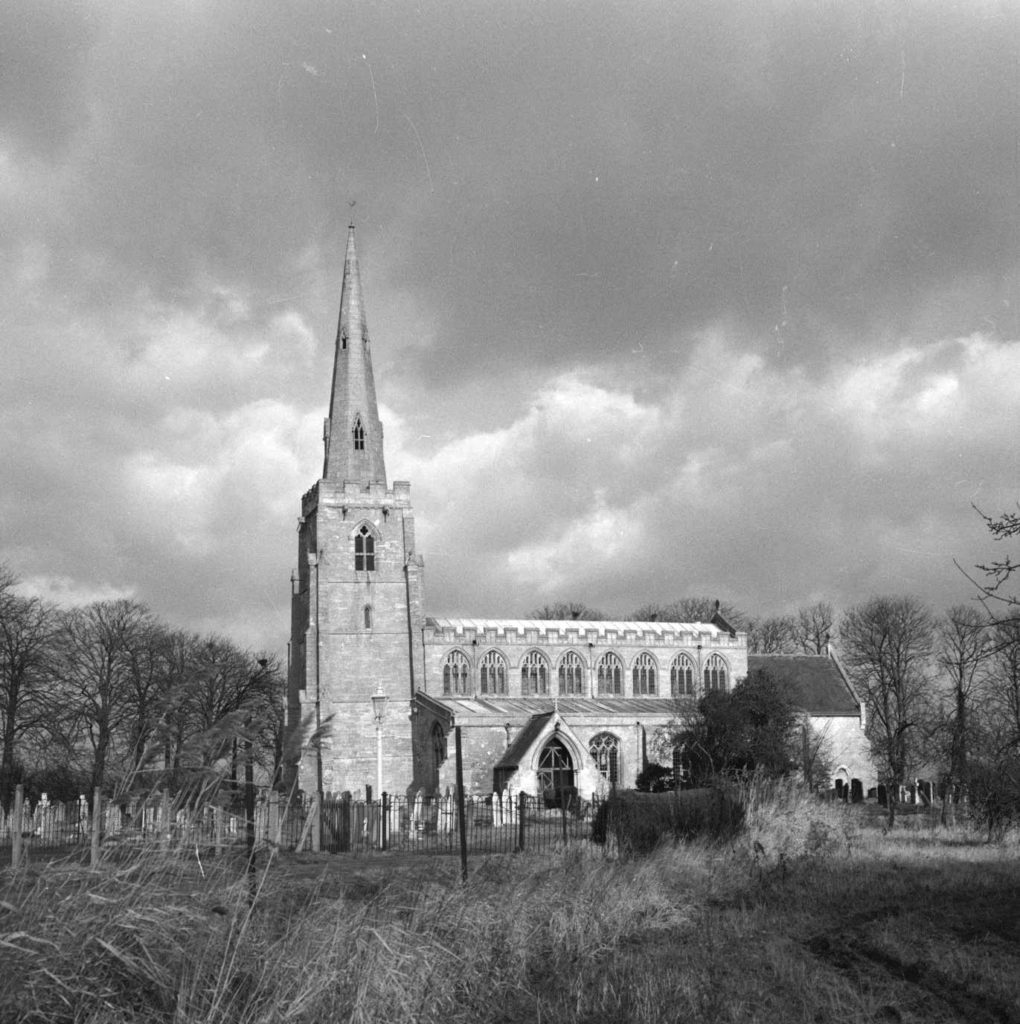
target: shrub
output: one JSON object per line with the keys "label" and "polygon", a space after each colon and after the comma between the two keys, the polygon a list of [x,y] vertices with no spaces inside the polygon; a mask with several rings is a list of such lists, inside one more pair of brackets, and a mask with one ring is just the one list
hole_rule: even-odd
{"label": "shrub", "polygon": [[744,812],[742,802],[731,790],[721,787],[705,787],[691,790],[657,793],[622,791],[612,794],[600,808],[593,824],[592,839],[601,844],[614,837],[621,851],[630,854],[648,853],[667,838],[677,841],[703,837],[711,839],[723,839],[737,834],[743,826]]}
{"label": "shrub", "polygon": [[637,790],[645,792],[664,792],[675,788],[675,780],[672,768],[656,763],[649,763],[637,776],[635,784]]}

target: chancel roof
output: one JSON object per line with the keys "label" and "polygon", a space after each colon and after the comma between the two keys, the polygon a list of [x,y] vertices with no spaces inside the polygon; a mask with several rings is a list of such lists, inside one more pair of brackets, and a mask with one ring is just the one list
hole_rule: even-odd
{"label": "chancel roof", "polygon": [[836,661],[825,655],[748,654],[748,671],[767,670],[782,686],[796,706],[811,715],[828,716],[855,716],[859,714],[859,704],[856,696]]}

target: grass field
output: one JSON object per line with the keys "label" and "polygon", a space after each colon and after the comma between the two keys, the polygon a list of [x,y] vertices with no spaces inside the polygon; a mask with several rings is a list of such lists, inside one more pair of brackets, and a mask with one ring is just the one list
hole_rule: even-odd
{"label": "grass field", "polygon": [[0,1022],[279,1022],[373,1021],[513,1022],[818,1021],[1020,1022],[1020,848],[1014,838],[988,844],[981,834],[931,828],[920,818],[886,835],[868,809],[819,804],[789,788],[754,796],[746,834],[725,845],[666,845],[645,859],[619,860],[586,843],[551,854],[477,858],[464,887],[454,858],[420,856],[360,858],[281,854],[260,863],[258,896],[250,906],[243,862],[137,853],[94,872],[74,864],[33,865],[0,878]]}

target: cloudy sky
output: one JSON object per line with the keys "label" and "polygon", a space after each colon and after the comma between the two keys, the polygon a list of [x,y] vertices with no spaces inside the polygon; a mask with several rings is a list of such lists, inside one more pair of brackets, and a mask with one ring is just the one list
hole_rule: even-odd
{"label": "cloudy sky", "polygon": [[972,595],[958,568],[997,553],[972,507],[1012,509],[1020,495],[1020,73],[1020,3],[495,2],[57,2],[10,0],[0,9],[0,285],[4,357],[0,382],[0,557],[34,591],[64,602],[131,595],[173,623],[279,650],[285,642],[300,496],[319,475],[347,220],[355,216],[390,478],[411,480],[431,614],[512,616],[557,599],[583,600],[612,614],[690,594],[720,596],[752,614],[776,614],[822,598],[844,607],[878,593],[918,593],[939,609]]}

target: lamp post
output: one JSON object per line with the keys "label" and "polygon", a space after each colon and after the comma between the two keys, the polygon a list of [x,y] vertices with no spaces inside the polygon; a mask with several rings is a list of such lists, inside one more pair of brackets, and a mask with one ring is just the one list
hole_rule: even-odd
{"label": "lamp post", "polygon": [[383,786],[382,779],[382,722],[385,715],[388,701],[388,696],[382,692],[380,687],[379,691],[371,697],[372,707],[376,730],[377,764],[376,778],[378,799],[382,799]]}

